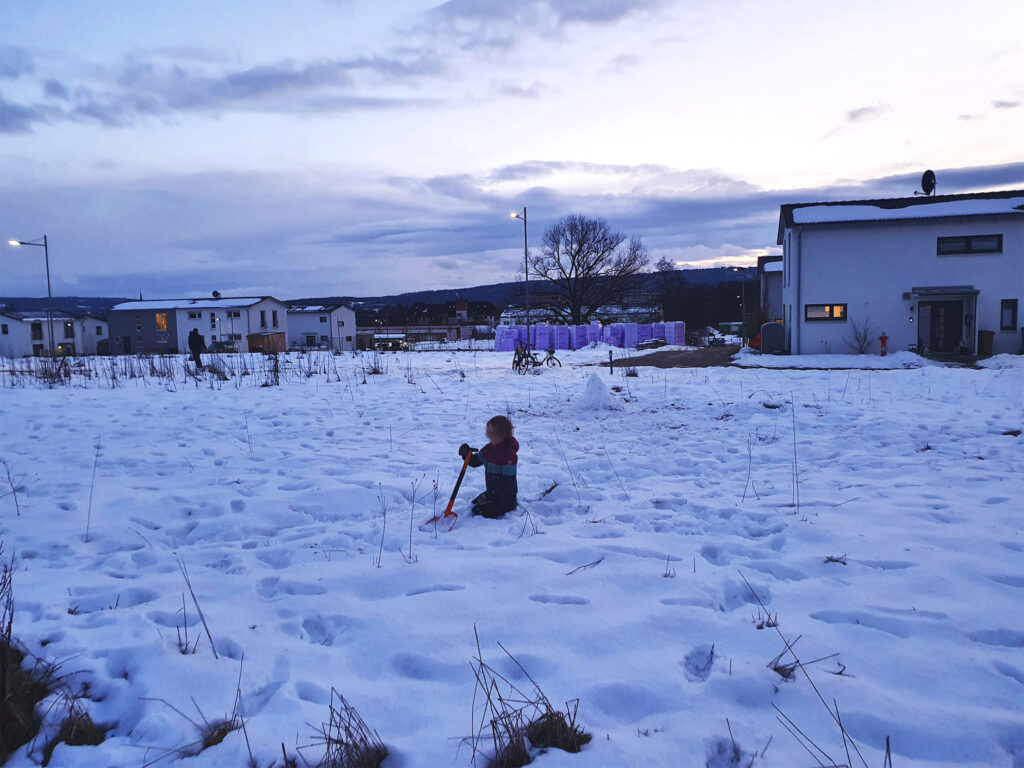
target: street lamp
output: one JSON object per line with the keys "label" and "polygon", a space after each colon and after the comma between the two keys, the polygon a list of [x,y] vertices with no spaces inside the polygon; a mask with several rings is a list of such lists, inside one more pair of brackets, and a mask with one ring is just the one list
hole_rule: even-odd
{"label": "street lamp", "polygon": [[44,247],[44,252],[46,269],[48,294],[47,299],[47,322],[49,330],[49,338],[51,355],[51,359],[55,362],[56,350],[54,342],[52,316],[52,295],[48,254],[48,246],[47,237],[45,234],[42,238],[32,241],[24,241],[12,239],[7,242],[11,247],[29,246]]}
{"label": "street lamp", "polygon": [[530,306],[529,297],[528,274],[529,270],[528,255],[527,222],[527,211],[525,205],[522,212],[523,213],[511,212],[510,217],[513,219],[518,219],[522,221],[524,228],[524,263],[525,285],[526,320],[527,336],[526,347],[530,347],[529,333],[530,321]]}

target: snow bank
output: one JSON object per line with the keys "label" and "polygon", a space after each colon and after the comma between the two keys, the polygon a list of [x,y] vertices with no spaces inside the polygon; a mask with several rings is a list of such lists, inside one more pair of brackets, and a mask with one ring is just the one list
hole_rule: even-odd
{"label": "snow bank", "polygon": [[1024,370],[1024,355],[1000,354],[989,358],[977,361],[978,366],[983,368],[1005,370]]}
{"label": "snow bank", "polygon": [[809,355],[762,355],[745,346],[733,357],[734,365],[745,367],[768,368],[829,369],[889,370],[900,369],[912,369],[942,365],[936,362],[907,351],[897,351],[882,357],[877,355],[833,354]]}

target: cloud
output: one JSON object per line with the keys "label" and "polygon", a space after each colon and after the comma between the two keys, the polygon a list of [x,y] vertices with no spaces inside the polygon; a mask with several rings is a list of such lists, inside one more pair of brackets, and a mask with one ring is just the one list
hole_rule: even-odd
{"label": "cloud", "polygon": [[516,83],[507,81],[502,81],[498,87],[498,93],[502,95],[514,98],[537,99],[547,90],[546,86],[539,82],[535,81],[528,86],[522,86]]}
{"label": "cloud", "polygon": [[877,105],[873,106],[863,106],[847,111],[846,118],[848,123],[861,123],[877,117],[887,111],[888,107],[885,105]]}
{"label": "cloud", "polygon": [[44,95],[52,98],[56,98],[66,100],[70,97],[67,89],[59,80],[52,78],[48,78],[43,81],[43,87]]}
{"label": "cloud", "polygon": [[1012,109],[1018,107],[1020,104],[1020,102],[1016,100],[996,100],[992,102],[992,106],[997,109]]}
{"label": "cloud", "polygon": [[449,35],[462,49],[491,48],[503,49],[511,47],[524,31],[545,37],[558,37],[571,25],[609,25],[637,13],[652,11],[669,4],[669,0],[520,0],[514,3],[507,0],[448,0],[425,14],[424,30]]}
{"label": "cloud", "polygon": [[[405,56],[369,56],[297,62],[293,60],[212,72],[203,59],[203,65],[167,64],[159,58],[128,57],[112,70],[106,70],[99,84],[70,87],[53,78],[43,81],[44,94],[67,102],[64,107],[44,110],[24,104],[6,103],[6,120],[0,123],[0,130],[26,132],[35,124],[63,121],[96,123],[108,127],[126,126],[148,117],[168,117],[177,113],[202,113],[213,116],[225,111],[302,112],[335,113],[363,110],[392,109],[436,105],[437,99],[377,94],[382,86],[414,86],[421,78],[438,76],[446,70],[442,60],[432,55]],[[372,85],[375,93],[368,95],[364,92]]]}
{"label": "cloud", "polygon": [[0,78],[16,79],[23,75],[33,74],[35,68],[34,61],[30,53],[23,48],[12,46],[0,46]]}
{"label": "cloud", "polygon": [[7,134],[30,133],[34,124],[42,122],[50,122],[53,116],[51,110],[34,105],[21,105],[7,101],[0,93],[0,134]]}
{"label": "cloud", "polygon": [[[0,223],[17,221],[29,231],[47,226],[62,293],[73,289],[84,295],[204,295],[214,288],[227,292],[265,282],[258,292],[285,297],[331,294],[378,295],[413,289],[451,287],[511,279],[522,256],[522,228],[507,213],[525,203],[529,207],[531,244],[535,248],[543,231],[562,215],[577,212],[605,217],[617,230],[642,236],[653,254],[701,266],[745,262],[775,246],[779,206],[784,203],[910,195],[918,186],[920,172],[902,173],[859,181],[842,181],[820,188],[768,190],[719,172],[647,166],[612,166],[619,179],[595,191],[568,190],[527,176],[498,192],[483,183],[503,170],[428,178],[345,178],[343,186],[322,187],[318,178],[291,174],[215,173],[157,177],[137,182],[96,181],[87,185],[37,185],[0,178]],[[997,166],[936,169],[940,193],[1024,186],[1024,162]],[[38,271],[16,265],[4,275],[5,291],[38,294]],[[663,186],[634,186],[654,167]],[[587,164],[539,162],[519,165],[538,170]],[[706,178],[716,178],[722,194],[707,194],[699,188]],[[147,256],[134,267],[124,261],[124,253],[143,253]],[[48,213],[56,208],[62,213],[56,221]]]}

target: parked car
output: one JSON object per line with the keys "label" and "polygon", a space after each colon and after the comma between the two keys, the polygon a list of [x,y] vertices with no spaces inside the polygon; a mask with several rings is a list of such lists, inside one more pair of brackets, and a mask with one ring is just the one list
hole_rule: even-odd
{"label": "parked car", "polygon": [[228,340],[219,340],[213,342],[207,352],[214,353],[238,353],[238,348],[236,342]]}

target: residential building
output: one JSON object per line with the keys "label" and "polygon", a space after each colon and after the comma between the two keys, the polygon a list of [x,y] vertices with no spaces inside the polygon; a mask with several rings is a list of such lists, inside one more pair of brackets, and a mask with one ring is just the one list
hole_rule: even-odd
{"label": "residential building", "polygon": [[963,354],[1020,353],[1023,345],[1021,306],[1024,302],[1024,189],[998,192],[782,205],[777,240],[783,247],[783,309],[790,351],[796,354],[848,352],[858,347],[857,336],[868,340],[867,350],[880,351],[879,336],[886,335],[889,350],[908,350],[936,354]]}
{"label": "residential building", "polygon": [[773,321],[783,321],[783,257],[779,255],[758,257],[757,271],[760,288],[760,308]]}
{"label": "residential building", "polygon": [[[43,356],[50,354],[50,334],[47,328],[47,313],[38,311],[18,311],[4,310],[0,315],[0,356],[10,357]],[[107,352],[108,327],[106,321],[97,317],[59,312],[51,313],[54,346],[58,355],[90,355]]]}
{"label": "residential building", "polygon": [[209,349],[220,341],[225,348],[232,342],[239,352],[283,349],[288,327],[287,305],[270,296],[256,297],[227,297],[130,301],[116,305],[108,312],[111,341],[111,352],[119,354],[149,353],[153,354],[188,352],[188,334],[195,328],[202,334]]}
{"label": "residential building", "polygon": [[345,304],[311,305],[294,302],[287,302],[288,326],[287,340],[289,347],[328,348],[334,351],[350,351],[356,349],[356,317],[353,309]]}

